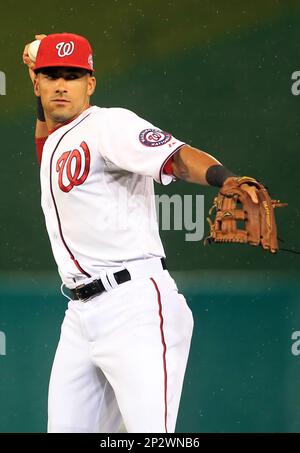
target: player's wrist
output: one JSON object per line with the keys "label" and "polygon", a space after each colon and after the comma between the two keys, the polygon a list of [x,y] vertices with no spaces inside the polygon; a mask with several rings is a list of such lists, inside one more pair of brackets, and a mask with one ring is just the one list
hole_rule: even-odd
{"label": "player's wrist", "polygon": [[36,108],[37,118],[39,121],[45,122],[45,119],[43,107],[42,105],[40,96],[37,96],[37,104]]}
{"label": "player's wrist", "polygon": [[212,186],[218,187],[222,187],[225,182],[228,178],[237,177],[237,176],[225,167],[223,165],[217,164],[218,165],[213,165],[208,168],[205,175],[207,183]]}

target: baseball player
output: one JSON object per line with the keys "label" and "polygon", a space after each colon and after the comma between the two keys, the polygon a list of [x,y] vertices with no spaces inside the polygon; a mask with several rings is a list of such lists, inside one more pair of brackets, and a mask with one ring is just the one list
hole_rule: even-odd
{"label": "baseball player", "polygon": [[[38,158],[40,163],[41,201],[53,253],[62,282],[62,290],[70,300],[65,315],[50,378],[48,407],[48,432],[118,432],[122,423],[128,432],[174,432],[193,328],[193,317],[184,297],[179,293],[175,282],[166,268],[165,254],[159,235],[155,210],[153,181],[165,185],[179,179],[194,183],[219,187],[232,174],[214,157],[190,146],[124,108],[104,108],[90,105],[90,99],[96,87],[91,46],[83,36],[67,33],[36,36],[41,40],[35,64],[29,58],[27,44],[24,50],[23,61],[29,68],[38,102],[38,117],[36,125],[36,141]],[[255,201],[256,193],[252,186],[244,186]]]}

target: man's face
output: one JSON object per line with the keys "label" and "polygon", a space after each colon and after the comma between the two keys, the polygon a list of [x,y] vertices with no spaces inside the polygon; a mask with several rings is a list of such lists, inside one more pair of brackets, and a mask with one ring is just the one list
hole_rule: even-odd
{"label": "man's face", "polygon": [[92,77],[85,69],[57,67],[53,68],[47,68],[38,73],[34,85],[35,95],[40,96],[45,114],[53,123],[62,123],[71,119],[79,114],[88,106],[90,96],[94,93],[96,82],[95,77]]}

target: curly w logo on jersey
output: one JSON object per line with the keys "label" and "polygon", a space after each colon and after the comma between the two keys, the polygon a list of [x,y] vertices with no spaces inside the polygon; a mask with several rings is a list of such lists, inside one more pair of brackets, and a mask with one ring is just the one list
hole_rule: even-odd
{"label": "curly w logo on jersey", "polygon": [[69,192],[74,186],[78,186],[84,183],[89,173],[90,167],[90,152],[87,144],[83,141],[80,145],[81,150],[75,149],[72,151],[67,151],[62,154],[58,160],[56,164],[56,170],[59,174],[58,184],[61,190],[65,192]]}

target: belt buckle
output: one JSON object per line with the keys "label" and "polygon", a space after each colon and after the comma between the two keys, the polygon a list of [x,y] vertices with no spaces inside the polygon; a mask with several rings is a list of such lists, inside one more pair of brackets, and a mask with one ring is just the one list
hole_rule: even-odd
{"label": "belt buckle", "polygon": [[78,289],[80,289],[84,287],[85,286],[87,286],[85,284],[81,284],[81,285],[75,287],[75,291]]}
{"label": "belt buckle", "polygon": [[[91,297],[97,294],[97,293],[101,294],[103,291],[103,287],[101,287],[100,282],[101,284],[101,280],[96,279],[91,282],[87,284],[82,284],[76,287],[75,289],[75,293],[79,300],[83,301],[84,302]],[[87,288],[84,290],[85,286]],[[89,293],[92,292],[92,294]]]}
{"label": "belt buckle", "polygon": [[80,290],[79,292],[77,291],[81,289],[86,285],[82,284],[80,285],[75,288],[74,289],[75,294],[78,299],[78,300],[82,300],[80,296]]}

